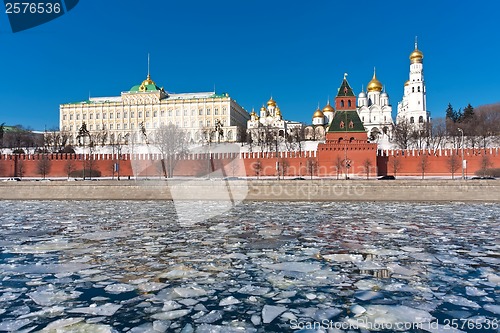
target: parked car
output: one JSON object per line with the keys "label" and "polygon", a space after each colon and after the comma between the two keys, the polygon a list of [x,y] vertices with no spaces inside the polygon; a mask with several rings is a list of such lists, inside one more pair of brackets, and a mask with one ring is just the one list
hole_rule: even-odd
{"label": "parked car", "polygon": [[380,177],[379,176],[378,180],[394,180],[396,179],[395,176],[391,175],[385,175]]}
{"label": "parked car", "polygon": [[475,176],[470,179],[472,180],[495,180],[495,178],[490,176]]}
{"label": "parked car", "polygon": [[20,181],[22,180],[18,177],[12,177],[5,180],[6,181]]}

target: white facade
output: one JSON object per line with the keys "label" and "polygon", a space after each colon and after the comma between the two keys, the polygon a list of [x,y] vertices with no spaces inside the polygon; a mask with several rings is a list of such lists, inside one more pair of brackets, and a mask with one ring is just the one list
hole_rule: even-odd
{"label": "white facade", "polygon": [[368,134],[369,140],[378,142],[390,140],[393,128],[392,107],[389,102],[389,95],[383,90],[383,86],[377,78],[374,70],[373,79],[367,84],[367,92],[362,91],[358,96],[357,109],[359,116]]}
{"label": "white facade", "polygon": [[430,116],[426,106],[426,90],[424,78],[423,63],[423,53],[417,48],[417,44],[415,41],[415,49],[410,55],[410,68],[409,79],[404,86],[404,93],[402,101],[398,103],[397,123],[398,122],[405,120],[412,124],[422,124],[430,120]]}
{"label": "white facade", "polygon": [[214,129],[217,123],[221,123],[223,134],[220,141],[232,142],[240,141],[246,129],[246,125],[249,115],[240,105],[227,94],[218,95],[214,92],[207,92],[176,94],[168,94],[164,89],[157,86],[149,76],[140,85],[134,86],[130,91],[122,92],[120,96],[110,97],[91,98],[87,101],[60,105],[60,131],[68,133],[70,144],[76,144],[79,131],[84,122],[91,136],[103,138],[108,143],[112,140],[133,140],[138,143],[145,143],[152,138],[153,131],[162,125],[174,124],[186,131],[191,143],[200,143],[204,140],[203,136],[207,129]]}

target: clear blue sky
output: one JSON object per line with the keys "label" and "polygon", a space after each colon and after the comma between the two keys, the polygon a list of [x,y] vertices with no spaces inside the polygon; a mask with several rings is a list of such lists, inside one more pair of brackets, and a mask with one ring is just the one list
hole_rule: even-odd
{"label": "clear blue sky", "polygon": [[323,107],[328,97],[333,99],[345,73],[356,94],[370,81],[375,65],[378,78],[386,87],[395,116],[398,101],[402,98],[404,82],[408,79],[409,63],[408,56],[413,51],[414,37],[418,36],[419,48],[424,54],[424,73],[427,86],[427,103],[432,117],[442,117],[449,101],[457,109],[470,103],[474,106],[500,102],[500,46],[500,1],[354,1],[315,0],[311,1],[235,0],[220,1],[114,0],[82,0],[73,10],[53,21],[23,32],[11,33],[6,13],[0,12],[1,65],[0,70],[0,123],[21,124],[39,130],[57,127],[59,120],[59,104],[83,100],[90,96],[116,96],[145,79],[147,72],[147,53],[151,53],[151,74],[156,83],[172,93],[206,91],[227,92],[247,110],[258,109],[272,95],[280,107],[285,118],[309,123],[318,103]]}

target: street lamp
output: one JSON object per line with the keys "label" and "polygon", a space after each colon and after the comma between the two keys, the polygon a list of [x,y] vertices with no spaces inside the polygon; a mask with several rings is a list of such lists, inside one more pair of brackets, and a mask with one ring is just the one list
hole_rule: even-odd
{"label": "street lamp", "polygon": [[458,130],[461,134],[461,150],[462,168],[462,180],[464,180],[464,133],[462,129],[461,128],[457,128]]}

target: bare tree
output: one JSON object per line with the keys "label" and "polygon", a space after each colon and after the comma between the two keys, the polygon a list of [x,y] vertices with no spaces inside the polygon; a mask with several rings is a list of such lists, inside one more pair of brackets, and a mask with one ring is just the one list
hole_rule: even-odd
{"label": "bare tree", "polygon": [[76,170],[76,166],[74,160],[70,159],[67,159],[65,164],[64,166],[64,170],[66,174],[68,179],[69,179],[72,173]]}
{"label": "bare tree", "polygon": [[186,134],[183,130],[172,124],[160,126],[154,133],[154,143],[158,150],[160,150],[162,167],[164,171],[165,177],[169,178],[173,177],[174,170],[178,156],[183,154],[186,152],[188,144]]}
{"label": "bare tree", "polygon": [[280,173],[283,179],[284,179],[290,165],[289,164],[288,160],[283,158],[279,160],[278,165],[278,180],[279,178]]}
{"label": "bare tree", "polygon": [[258,180],[262,171],[262,162],[259,160],[258,160],[253,163],[253,169],[257,178]]}
{"label": "bare tree", "polygon": [[37,172],[44,177],[42,178],[45,179],[47,174],[50,172],[51,166],[51,161],[48,157],[48,156],[44,154],[41,157],[37,162]]}
{"label": "bare tree", "polygon": [[317,171],[318,164],[316,159],[310,158],[306,160],[306,167],[311,179],[313,178],[313,176]]}
{"label": "bare tree", "polygon": [[401,165],[401,161],[400,160],[397,156],[393,156],[393,158],[391,160],[391,167],[394,177],[396,177],[397,173],[400,169]]}
{"label": "bare tree", "polygon": [[408,120],[404,119],[399,119],[395,126],[394,127],[394,135],[393,137],[396,144],[402,149],[408,149],[412,137],[413,125],[414,124],[410,124]]}
{"label": "bare tree", "polygon": [[337,155],[335,160],[335,164],[334,165],[336,169],[336,177],[338,181],[339,177],[339,176],[344,166],[344,162],[340,155]]}
{"label": "bare tree", "polygon": [[20,159],[17,159],[17,176],[21,178],[24,177],[25,171],[25,165],[24,160]]}
{"label": "bare tree", "polygon": [[483,177],[487,175],[488,171],[488,170],[493,164],[490,159],[488,154],[485,151],[484,153],[481,157],[480,165],[481,167],[480,172]]}
{"label": "bare tree", "polygon": [[455,154],[452,152],[450,156],[448,157],[447,162],[448,168],[452,175],[452,179],[454,179],[454,175],[456,171],[460,168],[461,163],[461,159]]}
{"label": "bare tree", "polygon": [[367,158],[363,161],[363,166],[365,170],[366,175],[366,179],[368,180],[370,175],[370,169],[372,166],[373,165],[371,159]]}
{"label": "bare tree", "polygon": [[428,155],[424,153],[420,156],[420,158],[418,164],[419,171],[421,172],[422,178],[423,179],[424,179],[425,173],[428,169],[429,165]]}

